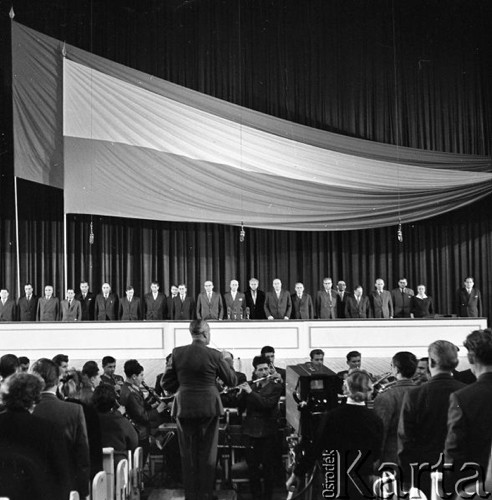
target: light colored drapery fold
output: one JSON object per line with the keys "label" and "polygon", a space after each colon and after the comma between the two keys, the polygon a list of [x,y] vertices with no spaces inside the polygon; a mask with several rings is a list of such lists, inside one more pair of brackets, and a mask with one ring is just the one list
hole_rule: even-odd
{"label": "light colored drapery fold", "polygon": [[[491,162],[487,158],[408,149],[350,138],[305,127],[236,106],[163,81],[68,46],[64,62],[59,42],[15,24],[14,35],[21,39],[14,45],[22,78],[14,95],[16,120],[16,172],[22,177],[60,186],[59,163],[50,160],[60,149],[60,140],[64,153],[63,184],[66,213],[88,213],[158,220],[214,222],[277,229],[306,230],[342,230],[384,226],[427,218],[468,204],[490,193],[492,186]],[[28,82],[29,69],[22,63],[23,59],[38,68],[36,85]],[[49,130],[56,139],[46,140],[49,148],[44,151],[40,140]],[[37,124],[36,117],[43,115],[43,122]],[[46,125],[47,117],[56,122]],[[36,169],[30,166],[34,157]]]}

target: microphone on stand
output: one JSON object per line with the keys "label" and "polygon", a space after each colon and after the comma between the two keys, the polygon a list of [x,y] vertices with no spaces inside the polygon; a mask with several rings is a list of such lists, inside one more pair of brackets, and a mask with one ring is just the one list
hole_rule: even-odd
{"label": "microphone on stand", "polygon": [[227,319],[230,320],[231,320],[231,307],[228,307],[227,310]]}
{"label": "microphone on stand", "polygon": [[246,316],[246,320],[249,320],[250,318],[250,308],[248,307],[246,307],[245,312]]}

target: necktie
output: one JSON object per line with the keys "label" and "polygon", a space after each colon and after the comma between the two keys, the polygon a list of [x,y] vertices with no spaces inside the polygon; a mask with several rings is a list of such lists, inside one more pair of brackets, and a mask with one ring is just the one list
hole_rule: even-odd
{"label": "necktie", "polygon": [[183,295],[181,295],[181,301],[184,302],[185,298],[185,296]]}
{"label": "necktie", "polygon": [[69,307],[71,307],[72,300],[69,300],[68,303]]}
{"label": "necktie", "polygon": [[256,291],[252,291],[252,296],[254,304],[256,303]]}
{"label": "necktie", "polygon": [[210,292],[206,295],[208,295],[208,300],[210,303],[211,299],[211,293]]}

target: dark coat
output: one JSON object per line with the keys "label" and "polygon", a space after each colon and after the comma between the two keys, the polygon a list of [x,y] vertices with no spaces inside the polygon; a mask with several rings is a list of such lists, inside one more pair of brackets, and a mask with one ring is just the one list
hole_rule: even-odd
{"label": "dark coat", "polygon": [[36,314],[37,310],[38,296],[32,295],[30,299],[31,300],[27,300],[26,296],[22,296],[18,301],[18,318],[20,322],[36,321]]}
{"label": "dark coat", "polygon": [[464,287],[457,291],[456,298],[456,312],[459,317],[481,317],[483,312],[482,307],[482,300],[480,291],[476,288],[472,288],[470,295]]}
{"label": "dark coat", "polygon": [[411,310],[412,303],[412,299],[415,295],[413,290],[405,286],[405,292],[406,293],[402,294],[400,288],[393,289],[391,292],[391,297],[393,305],[395,318],[409,318]]}
{"label": "dark coat", "polygon": [[162,293],[158,292],[156,299],[154,299],[152,291],[144,295],[144,312],[143,316],[145,320],[164,320],[168,318],[168,300],[166,296]]}
{"label": "dark coat", "polygon": [[0,299],[0,321],[16,321],[17,317],[16,307],[15,300],[8,298],[3,305]]}
{"label": "dark coat", "polygon": [[291,294],[292,307],[291,319],[301,319],[305,320],[310,319],[314,319],[314,308],[312,299],[309,294],[303,293],[301,298],[296,294]]}
{"label": "dark coat", "polygon": [[345,315],[346,318],[365,318],[369,317],[370,308],[369,299],[367,296],[363,295],[360,298],[359,303],[353,294],[347,298],[346,304]]}
{"label": "dark coat", "polygon": [[118,319],[119,305],[119,300],[117,295],[113,293],[110,293],[107,300],[105,299],[103,294],[98,294],[96,297],[95,302],[94,319],[97,321],[113,321]]}
{"label": "dark coat", "polygon": [[82,321],[90,321],[94,320],[95,298],[95,294],[89,291],[84,299],[82,293],[77,293],[74,298],[79,301],[81,305],[82,315]]}
{"label": "dark coat", "polygon": [[317,292],[316,303],[316,315],[318,319],[333,319],[337,318],[337,306],[338,296],[336,292],[331,289],[329,293],[323,290]]}
{"label": "dark coat", "polygon": [[52,296],[49,300],[44,297],[39,298],[37,306],[36,319],[38,321],[58,321],[60,316],[60,304],[58,298]]}
{"label": "dark coat", "polygon": [[371,308],[370,311],[372,318],[389,318],[393,316],[393,306],[390,292],[383,290],[380,296],[377,291],[372,291],[369,296],[370,304]]}
{"label": "dark coat", "polygon": [[59,400],[55,394],[49,393],[42,393],[40,403],[37,404],[34,410],[34,415],[48,419],[55,424],[57,429],[61,434],[64,440],[69,456],[68,462],[71,480],[71,488],[78,491],[80,495],[85,497],[88,493],[88,488],[90,472],[89,446],[85,419],[82,407],[77,404]]}
{"label": "dark coat", "polygon": [[69,306],[68,300],[61,301],[61,321],[71,322],[74,321],[81,321],[82,317],[82,312],[81,305],[79,301],[74,299]]}
{"label": "dark coat", "polygon": [[231,293],[229,292],[224,295],[225,308],[226,314],[226,319],[230,314],[230,319],[234,320],[239,319],[245,318],[245,313],[246,303],[245,294],[238,291],[234,300]]}
{"label": "dark coat", "polygon": [[196,308],[194,299],[187,294],[182,302],[180,295],[179,295],[173,299],[173,320],[190,320],[195,319],[196,315]]}
{"label": "dark coat", "polygon": [[219,351],[208,347],[202,342],[193,340],[192,344],[175,348],[172,354],[172,365],[167,370],[161,380],[163,389],[173,393],[179,390],[174,401],[173,414],[179,418],[197,418],[217,416],[223,414],[223,409],[218,389],[216,383],[216,377],[220,378],[227,387],[234,387],[238,382],[234,371],[224,359]]}
{"label": "dark coat", "polygon": [[123,297],[120,301],[119,306],[119,319],[122,321],[133,321],[142,319],[142,313],[141,302],[139,297],[134,296],[130,302],[127,297]]}
{"label": "dark coat", "polygon": [[349,296],[351,296],[351,293],[345,291],[343,295],[343,300],[341,297],[339,293],[337,293],[337,317],[340,318],[345,318],[345,314],[346,304]]}
{"label": "dark coat", "polygon": [[266,297],[264,309],[267,318],[271,316],[275,319],[284,319],[285,317],[290,318],[292,311],[292,303],[290,295],[286,290],[281,290],[279,298],[278,299],[275,291],[271,292],[267,292]]}
{"label": "dark coat", "polygon": [[266,319],[264,306],[266,298],[265,293],[261,290],[256,289],[256,301],[253,300],[251,288],[245,292],[246,303],[246,307],[248,307],[250,312],[249,318],[259,320]]}

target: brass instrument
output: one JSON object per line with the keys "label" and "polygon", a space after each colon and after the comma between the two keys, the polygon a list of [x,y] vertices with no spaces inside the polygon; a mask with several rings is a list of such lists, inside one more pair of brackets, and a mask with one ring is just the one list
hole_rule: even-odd
{"label": "brass instrument", "polygon": [[389,371],[376,380],[373,384],[373,396],[372,394],[373,399],[379,394],[383,392],[397,382],[396,378],[391,371]]}

